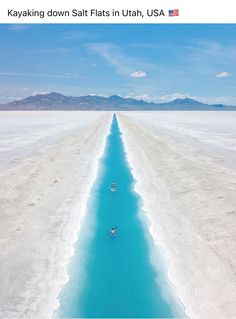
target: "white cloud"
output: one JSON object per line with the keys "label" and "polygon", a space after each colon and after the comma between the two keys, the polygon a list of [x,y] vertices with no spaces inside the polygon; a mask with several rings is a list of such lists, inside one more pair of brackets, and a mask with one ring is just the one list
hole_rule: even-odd
{"label": "white cloud", "polygon": [[198,100],[204,102],[204,103],[213,104],[235,104],[235,102],[231,99],[229,98],[231,97],[223,96],[220,96],[216,97],[199,97]]}
{"label": "white cloud", "polygon": [[7,103],[9,99],[10,101],[14,100],[18,100],[23,98],[19,96],[10,96],[4,97],[6,96],[0,96],[0,99],[5,101],[3,101],[3,103]]}
{"label": "white cloud", "polygon": [[230,76],[231,74],[229,72],[223,71],[225,72],[221,72],[216,74],[216,78],[226,78]]}
{"label": "white cloud", "polygon": [[120,46],[110,43],[99,42],[97,43],[88,43],[85,45],[87,49],[96,53],[105,60],[105,62],[114,68],[118,74],[127,77],[133,77],[137,78],[146,76],[147,74],[143,71],[133,71],[139,68],[148,69],[152,68],[152,70],[154,66],[141,59],[135,57],[131,57],[124,52]]}
{"label": "white cloud", "polygon": [[35,90],[34,91],[33,90],[31,94],[32,96],[39,95],[43,95],[51,93],[47,91],[39,91]]}
{"label": "white cloud", "polygon": [[72,79],[79,78],[79,75],[76,73],[57,74],[47,74],[33,73],[9,72],[0,72],[0,78],[1,76],[18,77],[37,77],[52,78],[61,79],[59,78],[66,79]]}
{"label": "white cloud", "polygon": [[65,76],[70,78],[77,77],[80,75],[77,73],[65,73]]}
{"label": "white cloud", "polygon": [[31,28],[30,27],[29,25],[17,24],[13,24],[9,26],[8,29],[8,30],[13,31],[23,31]]}
{"label": "white cloud", "polygon": [[90,33],[82,31],[67,31],[62,34],[63,39],[66,40],[79,40],[84,39],[90,37]]}
{"label": "white cloud", "polygon": [[121,51],[119,47],[110,43],[90,43],[86,45],[87,48],[95,52],[101,56],[107,63],[114,67],[119,74],[127,76],[131,71],[132,70],[130,66],[130,59],[125,56]]}
{"label": "white cloud", "polygon": [[139,100],[143,100],[149,102],[153,102],[155,99],[156,98],[150,95],[145,93],[143,94],[137,94],[132,92],[130,93],[124,97],[127,98],[133,98]]}
{"label": "white cloud", "polygon": [[212,104],[235,104],[235,98],[231,98],[226,96],[212,96],[208,97],[191,95],[192,94],[186,93],[176,93],[178,92],[174,93],[168,94],[161,96],[157,97],[153,100],[156,102],[160,103],[164,103],[172,101],[176,99],[181,99],[188,98],[196,100],[203,103]]}
{"label": "white cloud", "polygon": [[130,76],[134,78],[139,78],[146,77],[147,76],[146,72],[142,71],[136,71],[130,74]]}
{"label": "white cloud", "polygon": [[94,93],[88,93],[84,95],[95,96],[104,97],[108,98],[110,96],[106,94]]}
{"label": "white cloud", "polygon": [[157,101],[159,102],[163,102],[163,103],[171,101],[177,99],[191,98],[195,99],[197,97],[194,97],[187,93],[183,94],[184,93],[176,93],[178,92],[174,93],[168,94],[161,96],[157,97]]}

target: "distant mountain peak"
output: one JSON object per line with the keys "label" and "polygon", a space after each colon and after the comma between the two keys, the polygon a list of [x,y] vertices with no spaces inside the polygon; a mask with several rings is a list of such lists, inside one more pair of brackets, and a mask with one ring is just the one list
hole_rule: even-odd
{"label": "distant mountain peak", "polygon": [[191,98],[178,98],[168,103],[183,104],[183,103],[185,104],[189,103],[190,104],[197,104],[195,103],[199,104],[203,104],[203,105],[205,104],[201,102],[193,99]]}
{"label": "distant mountain peak", "polygon": [[123,100],[124,98],[118,95],[111,95],[110,97],[109,95],[109,99],[118,100]]}
{"label": "distant mountain peak", "polygon": [[58,97],[61,96],[59,97],[63,96],[65,96],[57,92],[51,92],[44,95],[51,96]]}
{"label": "distant mountain peak", "polygon": [[0,110],[220,110],[236,110],[236,107],[232,106],[218,105],[211,105],[200,102],[190,98],[176,99],[170,102],[164,103],[149,102],[132,98],[125,98],[118,95],[113,95],[109,97],[94,95],[88,95],[76,97],[70,96],[66,96],[57,92],[52,92],[44,94],[37,94],[23,99],[0,105]]}

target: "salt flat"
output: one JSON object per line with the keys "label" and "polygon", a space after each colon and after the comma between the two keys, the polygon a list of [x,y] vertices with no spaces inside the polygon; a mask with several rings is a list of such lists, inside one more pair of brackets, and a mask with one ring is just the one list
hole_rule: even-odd
{"label": "salt flat", "polygon": [[74,112],[46,111],[32,111],[28,112],[20,111],[2,111],[0,114],[0,151],[1,155],[0,160],[0,169],[10,167],[16,163],[42,150],[47,146],[60,141],[65,137],[81,130],[85,126],[97,120],[101,114],[100,112]]}
{"label": "salt flat", "polygon": [[[118,115],[129,162],[136,181],[136,189],[142,197],[145,211],[149,221],[150,231],[156,244],[160,246],[168,267],[168,276],[191,318],[235,318],[236,282],[236,240],[235,236],[236,222],[236,174],[235,170],[236,112],[125,112]],[[73,244],[79,235],[80,225],[86,211],[86,204],[90,189],[96,176],[98,161],[104,150],[105,141],[113,114],[104,112],[41,112],[0,112],[0,247],[0,317],[32,318],[41,317],[51,317],[54,309],[58,306],[57,296],[61,288],[68,279],[66,268],[69,258],[73,253]]]}
{"label": "salt flat", "polygon": [[201,111],[183,111],[179,112],[171,111],[165,112],[160,111],[156,112],[137,112],[125,113],[131,115],[132,118],[141,123],[148,123],[149,129],[151,131],[155,134],[159,134],[169,136],[174,141],[194,146],[197,149],[203,153],[210,156],[223,164],[232,168],[236,169],[236,112],[232,111],[227,112]]}
{"label": "salt flat", "polygon": [[86,211],[86,204],[90,189],[96,176],[98,161],[103,152],[106,137],[111,121],[111,114],[102,112],[0,112],[1,129],[0,140],[1,155],[0,164],[0,212],[1,216],[0,231],[0,318],[12,317],[19,318],[48,318],[52,316],[54,310],[58,305],[57,297],[60,290],[67,280],[66,268],[69,258],[73,253],[73,244],[77,238],[81,222]]}
{"label": "salt flat", "polygon": [[156,244],[162,248],[163,254],[168,266],[168,275],[170,280],[175,287],[177,294],[185,306],[187,314],[192,318],[236,318],[236,280],[236,174],[235,169],[236,151],[236,112],[125,112],[118,115],[129,162],[136,180],[135,189],[142,197],[146,214],[149,220],[150,230]]}

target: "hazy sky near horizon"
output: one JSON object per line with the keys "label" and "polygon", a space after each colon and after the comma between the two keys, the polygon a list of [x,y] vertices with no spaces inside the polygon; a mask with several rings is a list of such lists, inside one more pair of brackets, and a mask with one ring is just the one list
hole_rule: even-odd
{"label": "hazy sky near horizon", "polygon": [[177,98],[188,97],[211,103],[236,104],[236,25],[114,25],[38,25],[8,25],[0,24],[0,104],[39,93],[58,92],[63,94],[76,96],[89,94],[108,95],[118,94],[122,96],[161,102],[165,102]]}

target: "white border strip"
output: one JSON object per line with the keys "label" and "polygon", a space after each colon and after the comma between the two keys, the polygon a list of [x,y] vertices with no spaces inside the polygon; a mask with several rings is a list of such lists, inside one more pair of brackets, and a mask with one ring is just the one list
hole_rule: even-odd
{"label": "white border strip", "polygon": [[[204,0],[193,1],[189,0],[148,0],[136,3],[131,0],[122,0],[112,3],[107,0],[102,0],[98,1],[94,0],[81,1],[73,0],[61,2],[56,2],[52,0],[43,0],[39,1],[25,0],[9,0],[0,2],[0,23],[65,23],[129,23],[168,23],[221,23],[236,23],[236,16],[235,12],[236,6],[235,0],[220,1]],[[49,16],[48,13],[52,10],[53,12],[64,11],[70,12],[64,16]],[[29,10],[29,15],[23,16],[9,14],[9,10],[21,12]],[[179,16],[169,17],[169,10],[179,9]],[[162,9],[165,15],[148,16],[153,10],[158,10],[159,15]],[[73,16],[72,11],[77,12],[82,11],[82,16]],[[122,12],[127,14],[127,10],[131,10],[131,15],[124,16]],[[141,11],[143,15],[134,15],[137,10]],[[113,11],[118,11],[120,15],[113,15]],[[44,16],[37,14],[36,11],[43,12]],[[94,10],[98,10],[97,15]],[[85,13],[87,9],[87,14]]]}

